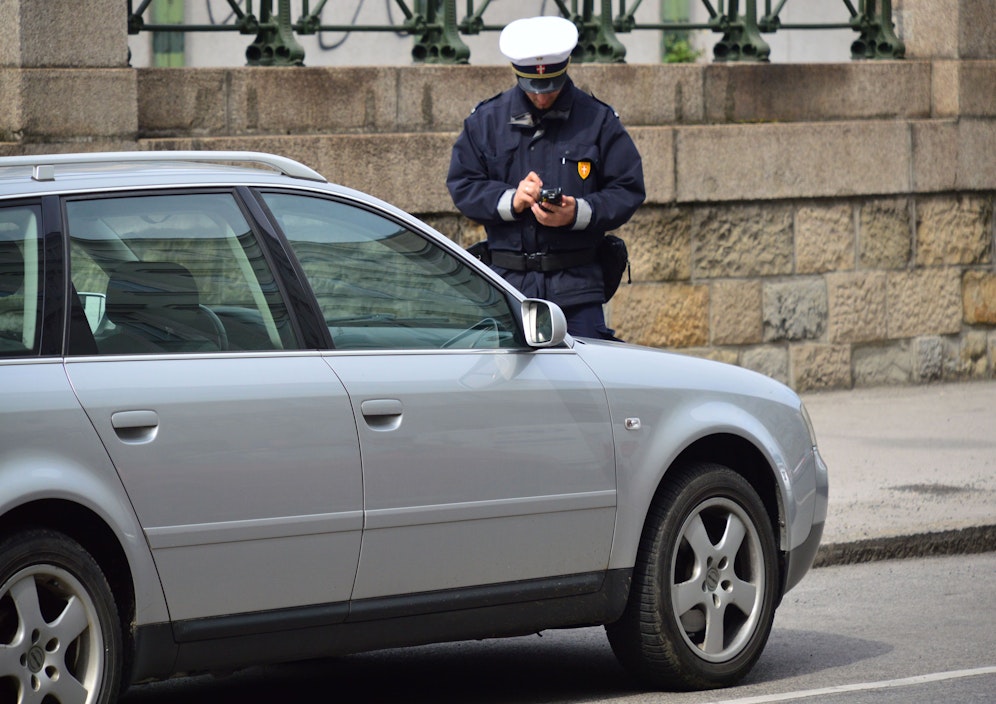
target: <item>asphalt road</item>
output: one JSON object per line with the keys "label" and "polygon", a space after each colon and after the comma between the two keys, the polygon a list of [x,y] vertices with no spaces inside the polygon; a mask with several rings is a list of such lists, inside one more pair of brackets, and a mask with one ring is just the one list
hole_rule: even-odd
{"label": "asphalt road", "polygon": [[741,686],[720,691],[688,693],[645,692],[636,686],[616,663],[600,627],[498,641],[472,642],[387,651],[329,660],[252,669],[226,677],[201,676],[134,688],[123,701],[129,704],[242,704],[321,701],[422,704],[529,704],[579,702],[625,704],[767,704],[771,702],[826,702],[832,704],[993,703],[996,697],[996,553],[867,563],[815,569],[788,595],[779,610],[771,638],[757,666]]}

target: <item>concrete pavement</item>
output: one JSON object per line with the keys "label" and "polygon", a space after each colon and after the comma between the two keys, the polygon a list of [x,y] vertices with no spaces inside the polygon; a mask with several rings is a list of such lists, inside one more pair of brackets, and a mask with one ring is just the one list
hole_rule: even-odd
{"label": "concrete pavement", "polygon": [[919,386],[885,387],[802,394],[816,430],[820,450],[829,468],[830,486],[829,513],[817,565],[822,565],[901,557],[996,550],[996,380]]}

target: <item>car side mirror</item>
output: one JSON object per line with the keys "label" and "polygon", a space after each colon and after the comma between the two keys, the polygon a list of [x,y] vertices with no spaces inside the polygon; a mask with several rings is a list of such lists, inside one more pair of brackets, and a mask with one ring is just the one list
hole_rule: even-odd
{"label": "car side mirror", "polygon": [[567,333],[567,325],[566,318],[561,308],[552,302],[540,299],[525,299],[521,305],[524,328],[527,343],[532,347],[539,348],[558,346],[564,341]]}

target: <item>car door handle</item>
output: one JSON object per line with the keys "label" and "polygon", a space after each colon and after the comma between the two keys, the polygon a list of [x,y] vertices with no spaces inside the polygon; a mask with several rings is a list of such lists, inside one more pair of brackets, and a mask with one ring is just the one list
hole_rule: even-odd
{"label": "car door handle", "polygon": [[139,444],[150,442],[155,439],[159,425],[159,418],[157,413],[152,410],[115,411],[111,416],[111,424],[120,440],[127,444]]}
{"label": "car door handle", "polygon": [[400,427],[403,410],[402,402],[396,399],[372,399],[361,402],[360,409],[366,423],[373,430],[384,431],[394,430]]}

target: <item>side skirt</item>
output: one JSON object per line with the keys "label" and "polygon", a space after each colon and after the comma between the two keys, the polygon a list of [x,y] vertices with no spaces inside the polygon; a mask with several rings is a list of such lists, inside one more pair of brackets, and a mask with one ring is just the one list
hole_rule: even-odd
{"label": "side skirt", "polygon": [[[134,673],[138,681],[178,674],[239,668],[270,663],[349,654],[373,650],[461,640],[521,636],[548,629],[599,625],[617,620],[624,609],[631,585],[631,570],[626,569],[386,598],[186,621],[173,623],[173,643],[166,644],[162,638],[137,638],[136,643],[160,649],[163,658],[147,652],[137,652],[136,661],[147,665]],[[163,624],[155,624],[145,627],[161,636]]]}

